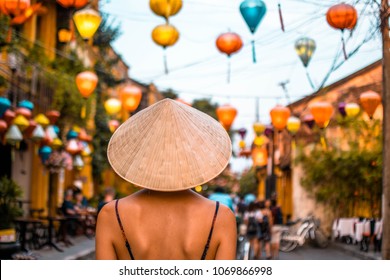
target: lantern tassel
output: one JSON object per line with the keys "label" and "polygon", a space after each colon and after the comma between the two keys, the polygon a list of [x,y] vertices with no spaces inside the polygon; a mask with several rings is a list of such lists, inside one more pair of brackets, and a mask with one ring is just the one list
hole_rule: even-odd
{"label": "lantern tassel", "polygon": [[80,115],[81,119],[85,119],[86,115],[86,100],[84,97],[83,104],[81,109],[81,113]]}
{"label": "lantern tassel", "polygon": [[252,49],[253,63],[256,63],[256,58],[255,45],[255,41],[253,40],[251,41],[252,45]]}
{"label": "lantern tassel", "polygon": [[170,73],[168,72],[167,57],[166,53],[166,49],[164,46],[164,52],[163,56],[164,62],[164,66],[165,74],[166,74]]}
{"label": "lantern tassel", "polygon": [[285,32],[284,24],[283,19],[281,7],[281,5],[282,4],[278,3],[279,19],[280,19],[281,27],[282,31]]}
{"label": "lantern tassel", "polygon": [[313,82],[306,68],[306,75],[310,84],[310,86],[311,86],[314,91],[315,89],[315,87]]}
{"label": "lantern tassel", "polygon": [[349,59],[348,58],[346,51],[345,44],[344,35],[344,31],[342,31],[342,38],[341,36],[342,44],[342,49],[344,56],[345,60]]}
{"label": "lantern tassel", "polygon": [[324,135],[321,134],[320,140],[323,148],[325,150],[327,150],[327,145],[326,140],[324,136]]}

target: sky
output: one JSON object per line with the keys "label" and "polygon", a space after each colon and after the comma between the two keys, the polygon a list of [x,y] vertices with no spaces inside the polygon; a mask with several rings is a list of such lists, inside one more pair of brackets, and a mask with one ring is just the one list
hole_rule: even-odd
{"label": "sky", "polygon": [[[111,17],[113,24],[121,24],[122,35],[114,42],[113,47],[130,67],[129,77],[140,82],[149,83],[153,82],[159,90],[171,89],[187,102],[202,98],[210,98],[211,102],[221,105],[229,104],[237,109],[238,113],[231,129],[246,128],[248,132],[245,139],[248,146],[253,142],[253,133],[252,125],[256,120],[256,111],[259,111],[259,121],[266,124],[270,123],[269,111],[278,104],[285,106],[314,92],[323,83],[333,64],[342,64],[337,70],[331,72],[325,84],[330,84],[347,76],[381,58],[382,45],[379,31],[372,35],[377,25],[378,8],[376,4],[364,5],[369,1],[351,0],[344,1],[326,0],[264,0],[267,10],[255,33],[251,33],[238,8],[243,0],[183,0],[183,8],[168,20],[179,30],[180,37],[177,43],[165,50],[169,72],[165,75],[163,60],[164,53],[163,48],[155,44],[151,37],[152,30],[158,25],[165,23],[165,19],[154,14],[149,7],[149,0],[105,0],[100,8]],[[326,20],[326,12],[331,6],[343,2],[350,4],[357,9],[359,16],[357,25],[351,35],[348,30],[344,32],[347,54],[362,46],[345,61],[341,52],[341,31],[331,28]],[[227,81],[228,57],[218,50],[215,43],[218,36],[229,31],[237,33],[244,43],[243,49],[230,57],[231,71],[230,82]],[[308,37],[316,41],[316,49],[307,68],[304,67],[294,48],[295,41],[302,37]],[[231,163],[233,171],[239,172],[253,164],[250,159],[233,159]],[[281,3],[285,32],[281,30],[278,11],[278,2]],[[256,43],[256,64],[252,60],[252,50],[250,42],[254,39]],[[233,137],[233,149],[238,150],[239,135]],[[310,76],[315,88],[311,87],[306,72]],[[286,82],[286,91],[279,85]]]}

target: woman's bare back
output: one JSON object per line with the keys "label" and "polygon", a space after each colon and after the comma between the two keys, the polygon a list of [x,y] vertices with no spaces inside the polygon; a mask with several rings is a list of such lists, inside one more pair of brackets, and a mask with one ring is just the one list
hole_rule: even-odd
{"label": "woman's bare back", "polygon": [[[167,259],[190,259],[197,260],[201,259],[211,228],[217,204],[189,190],[177,192],[159,192],[144,190],[122,199],[118,203],[118,212],[124,229],[125,235],[130,245],[135,260]],[[100,213],[97,224],[96,253],[97,259],[129,259],[130,255],[125,245],[125,241],[116,218],[115,207],[115,202],[111,202],[104,207]],[[206,259],[234,259],[236,246],[236,230],[234,214],[227,207],[220,205],[216,219]]]}

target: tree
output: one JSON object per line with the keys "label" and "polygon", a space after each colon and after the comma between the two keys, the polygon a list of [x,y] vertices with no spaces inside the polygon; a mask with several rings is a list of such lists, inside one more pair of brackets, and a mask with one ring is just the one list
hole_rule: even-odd
{"label": "tree", "polygon": [[215,103],[211,103],[211,101],[212,100],[204,98],[206,99],[195,99],[192,104],[192,108],[193,107],[207,114],[217,120],[216,110],[218,106],[219,105]]}

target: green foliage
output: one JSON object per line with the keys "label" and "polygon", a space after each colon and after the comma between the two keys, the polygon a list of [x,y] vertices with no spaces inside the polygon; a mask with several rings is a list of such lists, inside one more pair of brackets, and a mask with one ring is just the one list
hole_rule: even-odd
{"label": "green foliage", "polygon": [[166,98],[174,99],[178,98],[178,95],[171,89],[169,89],[167,90],[163,92],[162,91],[162,95]]}
{"label": "green foliage", "polygon": [[245,195],[251,193],[255,193],[257,192],[258,184],[256,177],[256,173],[255,168],[252,167],[251,169],[244,173],[242,175],[239,181],[240,185],[240,193],[241,195]]}
{"label": "green foliage", "polygon": [[121,28],[121,24],[116,22],[116,18],[110,17],[107,13],[103,13],[102,21],[97,31],[94,36],[94,44],[98,46],[100,47],[98,48],[105,48],[110,47],[112,42],[113,42],[120,37],[122,33]]}
{"label": "green foliage", "polygon": [[219,104],[213,103],[212,104],[210,99],[197,99],[193,101],[192,106],[193,107],[207,114],[217,120],[216,110]]}
{"label": "green foliage", "polygon": [[22,194],[22,191],[20,186],[16,184],[13,180],[8,179],[7,177],[0,178],[0,229],[5,229],[13,227],[13,222],[15,218],[22,215],[22,209],[16,204],[16,200],[21,198]]}
{"label": "green foliage", "polygon": [[380,125],[379,121],[374,121],[366,122],[362,120],[354,120],[346,118],[337,120],[342,128],[342,135],[338,136],[338,140],[328,144],[327,149],[319,145],[315,146],[311,152],[301,150],[296,162],[300,162],[303,168],[304,176],[301,182],[303,186],[308,192],[314,196],[316,200],[336,210],[337,214],[341,216],[347,216],[356,215],[355,210],[360,206],[368,206],[373,211],[379,211],[382,191],[382,141]]}

